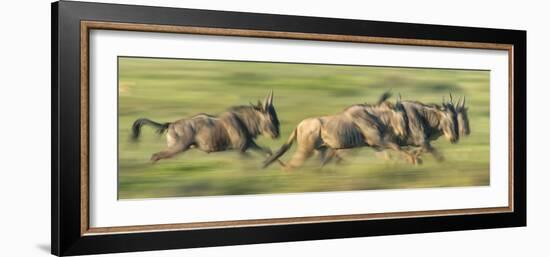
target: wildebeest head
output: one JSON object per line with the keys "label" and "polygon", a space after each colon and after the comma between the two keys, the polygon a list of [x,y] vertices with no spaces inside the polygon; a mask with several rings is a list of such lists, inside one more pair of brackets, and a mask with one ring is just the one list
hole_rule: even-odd
{"label": "wildebeest head", "polygon": [[279,138],[279,122],[275,108],[273,104],[273,92],[274,91],[270,90],[264,101],[258,101],[258,104],[254,106],[257,115],[259,119],[259,127],[260,133],[269,135],[272,138]]}
{"label": "wildebeest head", "polygon": [[439,109],[439,128],[443,133],[446,138],[452,143],[456,143],[458,141],[459,137],[457,130],[457,117],[455,107],[452,102],[452,95],[449,101],[443,100],[442,105]]}
{"label": "wildebeest head", "polygon": [[465,106],[466,97],[465,99],[465,95],[461,100],[460,98],[458,102],[456,105],[455,110],[456,108],[458,127],[460,137],[461,136],[466,136],[470,134],[470,129],[468,116],[467,112],[469,108]]}

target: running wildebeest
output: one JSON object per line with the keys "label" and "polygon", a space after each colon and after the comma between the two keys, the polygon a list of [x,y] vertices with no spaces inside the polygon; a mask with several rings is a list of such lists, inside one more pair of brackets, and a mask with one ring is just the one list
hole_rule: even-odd
{"label": "running wildebeest", "polygon": [[[452,95],[450,95],[450,101],[443,100],[442,105],[432,104],[425,104],[415,101],[401,101],[407,115],[407,126],[408,130],[405,137],[395,137],[398,141],[397,143],[404,148],[409,148],[414,155],[417,162],[421,163],[420,155],[425,152],[430,152],[439,162],[444,159],[440,152],[433,148],[430,142],[437,139],[443,135],[452,143],[456,143],[460,136],[469,135],[470,131],[469,122],[467,114],[467,108],[465,105],[465,98],[460,99],[456,105],[453,105]],[[337,152],[336,156],[341,159]]]}
{"label": "running wildebeest", "polygon": [[265,168],[285,153],[292,146],[293,142],[297,141],[297,148],[293,156],[286,166],[288,169],[298,167],[315,152],[319,152],[322,157],[322,166],[333,158],[339,150],[368,146],[378,149],[391,149],[404,155],[411,164],[416,162],[414,154],[401,150],[394,137],[406,137],[407,127],[406,114],[399,99],[393,105],[385,100],[391,95],[387,92],[383,94],[376,105],[360,104],[349,107],[339,114],[306,119],[300,122],[293,131],[285,144],[264,162]]}
{"label": "running wildebeest", "polygon": [[[415,101],[403,101],[402,104],[407,114],[409,131],[406,139],[399,142],[400,146],[409,146],[418,147],[414,154],[418,157],[424,152],[431,153],[439,162],[444,159],[440,152],[433,148],[430,142],[437,139],[442,135],[453,144],[459,140],[459,125],[457,119],[457,112],[455,107],[452,102],[452,95],[449,101],[443,101],[441,105],[433,104],[426,104]],[[465,110],[463,116],[463,125],[469,127]]]}
{"label": "running wildebeest", "polygon": [[156,128],[159,134],[166,132],[167,145],[166,149],[152,155],[151,160],[153,162],[172,157],[191,148],[195,148],[208,153],[229,150],[237,150],[243,154],[249,149],[269,155],[272,153],[269,148],[258,146],[254,140],[257,136],[263,134],[275,138],[279,138],[279,122],[273,102],[273,91],[271,90],[263,102],[258,101],[257,105],[250,104],[249,106],[234,106],[218,116],[214,116],[206,114],[199,114],[190,118],[167,123],[158,123],[148,119],[144,118],[139,119],[134,122],[132,128],[132,137],[135,141],[140,135],[140,130],[143,125],[148,125]]}
{"label": "running wildebeest", "polygon": [[[443,135],[452,143],[456,143],[460,136],[466,136],[470,134],[469,120],[467,114],[467,108],[465,105],[465,97],[458,101],[457,106],[453,105],[452,95],[450,95],[450,101],[443,101],[441,105],[433,104],[425,104],[414,101],[402,101],[402,105],[406,111],[408,124],[407,123],[408,130],[406,137],[397,137],[399,145],[404,148],[410,148],[415,157],[416,163],[421,163],[420,155],[425,152],[429,152],[439,161],[445,160],[443,155],[432,146],[430,142],[437,139]],[[341,158],[337,151],[336,157]]]}

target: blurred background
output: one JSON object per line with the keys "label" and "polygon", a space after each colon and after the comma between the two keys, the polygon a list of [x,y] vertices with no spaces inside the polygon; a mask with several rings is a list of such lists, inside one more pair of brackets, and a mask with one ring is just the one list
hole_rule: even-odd
{"label": "blurred background", "polygon": [[[298,64],[167,59],[119,57],[119,199],[279,193],[444,187],[489,185],[489,71],[399,68],[385,67]],[[262,137],[257,139],[258,144],[276,150],[284,143],[296,125],[305,118],[339,113],[347,106],[358,103],[374,103],[384,91],[391,89],[394,94],[401,93],[403,100],[415,100],[427,103],[438,103],[451,92],[455,97],[466,95],[472,134],[453,145],[443,138],[433,142],[434,146],[444,154],[446,161],[438,163],[429,155],[423,154],[424,165],[414,166],[407,163],[394,153],[391,160],[386,160],[367,147],[353,150],[341,165],[332,163],[320,169],[318,157],[312,157],[306,165],[291,172],[284,171],[275,163],[267,169],[260,169],[264,157],[251,151],[252,158],[241,158],[237,152],[206,153],[192,149],[173,158],[151,164],[149,160],[152,154],[166,148],[166,137],[156,135],[151,127],[143,127],[140,142],[130,142],[131,125],[136,119],[146,117],[158,122],[168,122],[202,113],[219,114],[231,106],[248,104],[263,100],[269,89],[274,89],[274,102],[281,124],[281,136],[278,140]],[[294,153],[295,145],[280,159],[286,162]]]}

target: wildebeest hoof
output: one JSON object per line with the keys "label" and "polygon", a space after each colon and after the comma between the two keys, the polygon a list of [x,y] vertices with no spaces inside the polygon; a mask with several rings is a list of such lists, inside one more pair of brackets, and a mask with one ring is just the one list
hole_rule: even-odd
{"label": "wildebeest hoof", "polygon": [[158,154],[153,154],[150,159],[150,160],[153,164],[157,162],[157,161],[161,159],[161,158],[160,154],[156,153]]}

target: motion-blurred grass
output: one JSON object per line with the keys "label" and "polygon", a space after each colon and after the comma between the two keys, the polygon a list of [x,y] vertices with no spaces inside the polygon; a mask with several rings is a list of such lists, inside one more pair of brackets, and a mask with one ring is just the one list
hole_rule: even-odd
{"label": "motion-blurred grass", "polygon": [[[224,195],[383,189],[489,185],[489,71],[481,71],[326,65],[160,59],[119,57],[119,199],[189,196]],[[424,165],[412,166],[396,156],[387,161],[368,148],[354,150],[341,165],[330,164],[320,170],[318,158],[312,157],[306,166],[289,173],[281,170],[276,163],[264,170],[259,168],[264,157],[251,152],[252,158],[241,158],[237,152],[204,153],[193,149],[153,165],[149,161],[150,155],[161,150],[167,145],[164,136],[157,136],[150,127],[144,127],[140,141],[135,144],[129,141],[131,124],[138,118],[146,117],[156,121],[167,122],[201,113],[218,114],[230,106],[247,104],[264,98],[270,88],[274,90],[274,103],[281,122],[281,138],[277,140],[261,137],[256,142],[275,151],[286,141],[292,129],[304,118],[333,114],[354,103],[374,102],[386,89],[401,93],[404,100],[416,100],[428,103],[438,103],[451,92],[456,96],[466,95],[472,134],[453,146],[442,137],[433,144],[446,156],[446,161],[438,163],[429,155],[423,155]],[[294,153],[294,146],[281,160],[287,161]]]}

